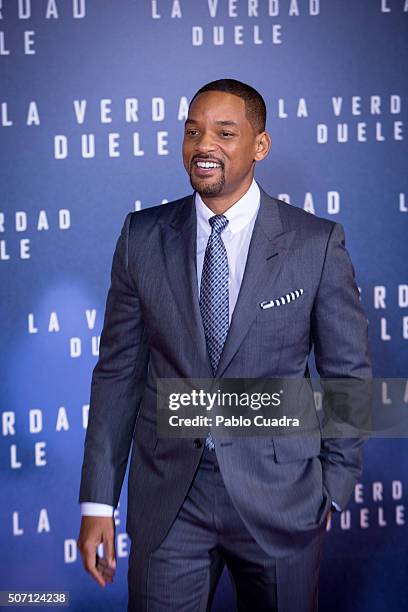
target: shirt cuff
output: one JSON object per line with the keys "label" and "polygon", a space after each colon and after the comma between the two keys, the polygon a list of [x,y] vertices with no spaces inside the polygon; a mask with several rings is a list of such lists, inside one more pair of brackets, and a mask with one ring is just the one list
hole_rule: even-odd
{"label": "shirt cuff", "polygon": [[335,509],[340,512],[342,511],[341,507],[334,501],[332,499],[332,502],[331,502]]}
{"label": "shirt cuff", "polygon": [[113,517],[114,507],[107,504],[91,502],[83,502],[80,504],[81,512],[81,516],[92,516],[109,517]]}

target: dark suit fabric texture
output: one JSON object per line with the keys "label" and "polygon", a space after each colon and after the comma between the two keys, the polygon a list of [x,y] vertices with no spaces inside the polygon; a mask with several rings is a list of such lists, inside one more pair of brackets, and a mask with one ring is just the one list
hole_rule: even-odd
{"label": "dark suit fabric texture", "polygon": [[[127,215],[115,250],[98,361],[93,371],[88,429],[86,435],[79,500],[98,502],[117,506],[130,452],[126,530],[141,558],[149,558],[169,534],[201,468],[204,446],[191,439],[159,438],[156,431],[157,378],[213,378],[199,307],[196,262],[196,215],[193,195]],[[322,377],[363,379],[371,376],[366,317],[361,306],[352,263],[345,247],[344,228],[338,223],[320,218],[272,197],[261,189],[260,205],[252,234],[244,275],[225,344],[214,376],[218,378],[303,378],[309,375],[308,359],[313,346],[318,374]],[[300,556],[321,540],[332,499],[344,509],[362,469],[363,438],[322,438],[318,415],[312,414],[313,429],[305,436],[238,437],[227,441],[215,439],[215,456],[227,495],[242,524],[264,553],[277,561]],[[300,297],[279,308],[260,309],[260,303],[302,288]]]}

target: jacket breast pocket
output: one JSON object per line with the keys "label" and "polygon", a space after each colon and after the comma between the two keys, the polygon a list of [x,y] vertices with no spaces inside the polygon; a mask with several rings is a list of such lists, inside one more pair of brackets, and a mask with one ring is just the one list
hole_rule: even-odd
{"label": "jacket breast pocket", "polygon": [[259,311],[255,321],[260,334],[261,340],[261,346],[272,348],[295,345],[302,346],[308,342],[310,330],[310,305],[306,298],[306,294],[304,293],[295,299],[290,301],[281,302],[279,306],[276,305],[262,308],[258,305]]}

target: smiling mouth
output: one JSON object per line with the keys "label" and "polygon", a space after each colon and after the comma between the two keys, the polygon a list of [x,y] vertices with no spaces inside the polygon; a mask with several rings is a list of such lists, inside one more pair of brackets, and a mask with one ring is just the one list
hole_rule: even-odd
{"label": "smiling mouth", "polygon": [[222,164],[219,162],[207,160],[197,160],[192,162],[192,166],[194,173],[200,176],[206,176],[213,173],[221,168]]}

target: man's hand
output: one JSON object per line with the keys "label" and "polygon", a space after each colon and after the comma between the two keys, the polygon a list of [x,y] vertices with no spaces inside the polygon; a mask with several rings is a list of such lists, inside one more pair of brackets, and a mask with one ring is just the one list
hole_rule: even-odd
{"label": "man's hand", "polygon": [[[113,517],[83,516],[81,522],[80,533],[77,541],[77,545],[82,557],[83,564],[86,570],[97,582],[101,587],[105,587],[107,583],[112,582],[116,567],[115,540],[115,525]],[[104,544],[105,558],[99,557],[96,552],[97,548],[100,543]]]}

